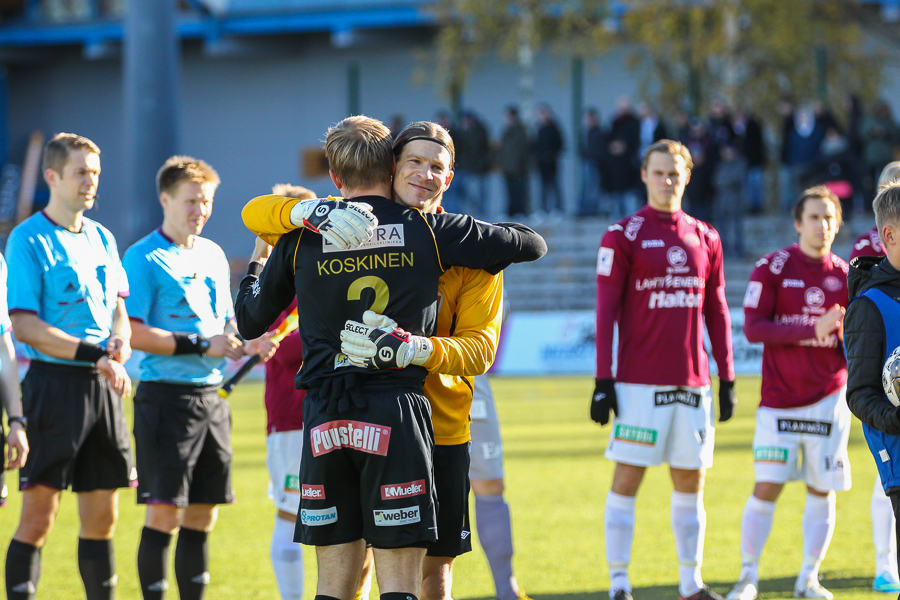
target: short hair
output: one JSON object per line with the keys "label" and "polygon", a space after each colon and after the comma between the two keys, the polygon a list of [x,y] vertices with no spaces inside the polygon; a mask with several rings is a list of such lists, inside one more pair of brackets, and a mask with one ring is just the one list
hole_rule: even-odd
{"label": "short hair", "polygon": [[347,117],[328,129],[326,134],[325,151],[329,166],[346,187],[353,189],[365,188],[389,183],[393,172],[392,136],[390,131],[381,121],[360,115]]}
{"label": "short hair", "polygon": [[894,161],[887,164],[882,170],[877,183],[876,190],[878,190],[883,186],[900,178],[900,161]]}
{"label": "short hair", "polygon": [[156,174],[157,193],[160,195],[164,192],[171,194],[179,184],[185,181],[191,181],[201,184],[212,184],[217,187],[220,183],[220,179],[216,171],[207,162],[188,156],[177,155],[168,158]]}
{"label": "short hair", "polygon": [[84,150],[99,155],[100,151],[99,147],[92,141],[86,137],[71,133],[57,133],[45,145],[42,163],[42,173],[48,169],[52,169],[58,173],[62,173],[64,167],[68,160],[70,153],[75,150]]}
{"label": "short hair", "polygon": [[679,142],[666,139],[662,139],[650,145],[645,151],[642,158],[642,169],[646,169],[649,163],[649,158],[651,154],[655,152],[673,155],[674,156],[681,156],[684,160],[687,170],[691,171],[693,167],[692,157],[688,148]]}
{"label": "short hair", "polygon": [[272,193],[276,195],[302,200],[314,199],[318,197],[314,192],[305,187],[289,184],[275,184],[272,189]]}
{"label": "short hair", "polygon": [[835,208],[836,223],[839,228],[842,224],[842,208],[841,201],[831,189],[824,185],[818,185],[806,189],[801,193],[794,205],[792,212],[793,219],[797,223],[801,222],[804,208],[806,201],[811,198],[818,198],[831,202]]}
{"label": "short hair", "polygon": [[430,138],[447,149],[451,156],[450,167],[452,169],[455,163],[455,147],[452,138],[447,130],[442,126],[436,123],[427,121],[416,121],[406,126],[400,133],[394,141],[393,146],[393,152],[396,157],[399,157],[405,145],[415,138],[423,137]]}
{"label": "short hair", "polygon": [[873,208],[876,224],[880,235],[883,227],[887,224],[895,225],[900,224],[900,181],[890,181],[880,188],[873,202]]}

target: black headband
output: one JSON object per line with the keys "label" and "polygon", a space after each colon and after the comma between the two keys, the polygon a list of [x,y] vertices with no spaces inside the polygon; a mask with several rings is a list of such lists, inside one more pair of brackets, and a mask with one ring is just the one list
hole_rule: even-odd
{"label": "black headband", "polygon": [[404,147],[404,146],[413,141],[420,140],[430,141],[435,143],[443,147],[452,154],[449,147],[443,142],[437,139],[432,137],[422,136],[415,136],[417,137],[412,137],[404,141],[397,148],[398,151]]}

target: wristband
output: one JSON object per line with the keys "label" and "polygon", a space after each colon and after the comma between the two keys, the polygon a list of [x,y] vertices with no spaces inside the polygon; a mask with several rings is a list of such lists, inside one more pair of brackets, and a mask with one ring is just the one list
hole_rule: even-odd
{"label": "wristband", "polygon": [[80,340],[74,357],[74,360],[82,362],[88,362],[96,364],[99,360],[107,355],[106,349],[99,345],[90,343]]}
{"label": "wristband", "polygon": [[23,431],[27,431],[27,418],[23,416],[14,417],[8,417],[7,422],[8,426],[12,426],[13,424],[18,423],[22,427]]}
{"label": "wristband", "polygon": [[203,355],[209,350],[210,346],[209,340],[195,333],[191,334],[179,333],[175,332],[173,336],[175,340],[175,349],[172,355],[196,354]]}

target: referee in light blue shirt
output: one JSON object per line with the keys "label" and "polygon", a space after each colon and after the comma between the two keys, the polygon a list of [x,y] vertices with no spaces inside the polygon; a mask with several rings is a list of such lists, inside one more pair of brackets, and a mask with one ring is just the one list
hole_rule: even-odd
{"label": "referee in light blue shirt", "polygon": [[130,329],[123,298],[128,295],[128,285],[111,232],[83,215],[95,202],[100,169],[100,150],[90,139],[62,132],[49,140],[44,150],[43,175],[51,191],[47,208],[14,228],[7,244],[10,288],[8,294],[9,312],[17,338],[26,345],[26,354],[32,361],[21,387],[31,449],[29,459],[20,472],[23,506],[21,519],[5,559],[7,597],[14,600],[34,598],[41,569],[40,551],[50,531],[58,509],[61,491],[70,487],[77,493],[81,526],[78,548],[79,569],[88,600],[113,598],[117,580],[112,543],[117,517],[117,488],[130,486],[136,477],[121,397],[130,393],[131,383],[123,365],[130,355]]}
{"label": "referee in light blue shirt", "polygon": [[199,236],[212,210],[214,195],[220,180],[215,170],[204,161],[185,156],[172,156],[157,173],[157,187],[164,214],[163,225],[127,250],[123,261],[133,285],[127,303],[132,325],[134,347],[147,353],[141,364],[141,382],[136,393],[134,430],[139,473],[138,502],[148,505],[138,553],[138,571],[144,600],[162,600],[168,587],[168,551],[173,533],[180,528],[175,553],[176,579],[181,600],[200,600],[209,582],[207,538],[215,523],[218,504],[234,502],[231,475],[230,411],[227,401],[217,395],[227,357],[234,360],[258,352],[266,360],[278,346],[267,337],[243,345],[235,333],[229,266],[221,247]]}

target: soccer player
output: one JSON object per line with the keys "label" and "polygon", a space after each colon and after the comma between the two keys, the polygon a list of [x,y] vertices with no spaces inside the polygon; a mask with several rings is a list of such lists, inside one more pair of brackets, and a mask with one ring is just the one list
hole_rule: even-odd
{"label": "soccer player", "polygon": [[[681,597],[693,600],[721,598],[705,587],[700,574],[706,519],[702,496],[705,472],[712,464],[715,431],[707,358],[703,345],[703,326],[705,321],[719,373],[719,422],[730,419],[735,399],[730,317],[725,300],[721,242],[715,230],[681,211],[682,198],[692,169],[690,152],[678,142],[662,140],[649,146],[643,156],[641,178],[647,188],[648,206],[609,227],[600,244],[597,267],[597,378],[590,411],[592,419],[605,426],[612,410],[616,417],[605,456],[616,463],[611,490],[607,496],[605,510],[606,551],[611,581],[611,600],[630,600],[632,588],[628,575],[635,520],[635,497],[647,467],[668,462],[673,485],[671,515],[679,563]],[[615,323],[619,333],[617,369],[613,379],[612,348]]]}
{"label": "soccer player", "polygon": [[[873,543],[875,551],[876,567],[872,590],[885,593],[893,593],[900,592],[900,576],[898,576],[896,539],[893,533],[897,527],[889,497],[885,493],[880,477],[876,473],[870,505],[872,525]],[[880,258],[885,256],[884,249],[880,239],[877,226],[863,234],[855,241],[850,257],[851,262],[859,256],[872,256]],[[894,161],[885,166],[879,177],[877,189],[900,178],[900,161]]]}
{"label": "soccer player", "polygon": [[753,270],[744,300],[745,332],[748,341],[763,343],[762,387],[753,447],[755,460],[755,487],[745,506],[741,526],[742,569],[738,583],[728,595],[729,600],[754,600],[757,596],[759,559],[773,523],[776,501],[786,482],[798,479],[806,482],[807,494],[803,520],[803,563],[794,587],[795,598],[831,599],[833,595],[818,582],[818,571],[834,532],[836,500],[834,491],[850,489],[851,481],[847,448],[851,418],[845,402],[846,366],[842,345],[842,320],[847,302],[846,263],[831,252],[832,242],[841,225],[841,202],[826,186],[805,189],[794,206],[793,219],[799,242],[762,258]]}
{"label": "soccer player", "polygon": [[112,233],[83,214],[95,204],[100,170],[100,150],[90,139],[70,133],[59,133],[45,145],[42,170],[51,194],[46,208],[18,225],[12,232],[6,248],[11,286],[7,295],[12,326],[32,362],[22,384],[24,415],[29,425],[30,458],[20,471],[20,488],[23,492],[22,515],[6,556],[6,586],[8,599],[35,598],[41,568],[40,551],[50,533],[59,505],[61,491],[70,487],[77,494],[81,524],[77,553],[80,572],[88,600],[113,598],[117,580],[112,541],[117,519],[118,488],[132,486],[136,477],[122,400],[132,386],[123,364],[130,355],[130,328],[123,298],[128,295],[128,284]]}
{"label": "soccer player", "polygon": [[[421,586],[423,547],[436,538],[431,463],[432,429],[421,386],[426,370],[420,366],[434,353],[434,346],[422,333],[431,328],[438,292],[437,276],[449,265],[501,268],[514,260],[533,260],[544,253],[543,241],[527,228],[494,227],[463,216],[428,215],[400,207],[388,199],[393,162],[389,131],[375,120],[352,116],[329,130],[325,146],[334,183],[349,198],[370,203],[380,225],[371,241],[353,253],[334,256],[330,243],[294,230],[280,239],[259,279],[253,276],[257,264],[242,284],[237,303],[238,322],[244,332],[255,332],[297,293],[305,363],[295,383],[309,389],[304,409],[304,441],[300,483],[311,492],[301,499],[300,541],[316,545],[319,574],[318,594],[345,599],[353,596],[364,549],[362,538],[373,544],[382,599],[417,595]],[[338,335],[348,317],[360,319],[367,308],[393,315],[414,335],[388,327],[399,344],[370,358],[379,370],[370,371],[353,365],[341,353]],[[305,201],[290,209],[308,217],[288,221],[321,231],[333,221],[331,212],[346,211],[357,202]],[[434,139],[413,137],[406,142],[414,147],[441,143]],[[434,194],[433,183],[426,186],[411,184],[419,196]],[[353,472],[346,471],[349,464],[357,465]]]}
{"label": "soccer player", "polygon": [[21,468],[27,460],[29,449],[26,433],[27,421],[23,415],[19,387],[18,367],[11,334],[11,323],[8,312],[7,301],[7,264],[5,258],[0,254],[0,397],[7,416],[9,431],[8,439],[0,425],[0,450],[5,443],[8,447],[6,457],[7,463],[5,469],[0,468],[0,507],[5,505],[8,492],[5,476],[5,471]]}
{"label": "soccer player", "polygon": [[235,333],[228,261],[219,245],[199,236],[211,214],[219,178],[215,170],[205,162],[188,156],[172,156],[160,168],[155,179],[164,217],[161,226],[126,250],[123,263],[132,285],[127,304],[132,324],[134,347],[146,353],[141,363],[141,381],[135,396],[135,437],[139,473],[138,502],[147,505],[146,518],[138,551],[138,572],[144,600],[163,599],[167,586],[168,551],[173,534],[179,531],[175,551],[175,572],[181,600],[198,600],[203,596],[210,579],[208,571],[208,538],[217,518],[217,505],[235,501],[231,482],[232,454],[230,438],[231,416],[228,402],[216,393],[223,376],[226,359],[239,360],[244,353],[259,353],[265,361],[274,351],[275,343],[266,338],[243,345]]}
{"label": "soccer player", "polygon": [[[847,356],[847,400],[850,411],[863,422],[863,429],[869,448],[873,455],[884,489],[892,504],[895,521],[900,515],[900,480],[893,465],[900,459],[900,410],[886,399],[882,382],[882,370],[887,358],[900,343],[900,308],[896,300],[900,295],[900,182],[894,181],[881,188],[872,205],[880,238],[886,257],[860,256],[851,262],[848,277],[850,303],[844,322],[844,339]],[[900,530],[895,529],[895,536],[900,536]]]}

